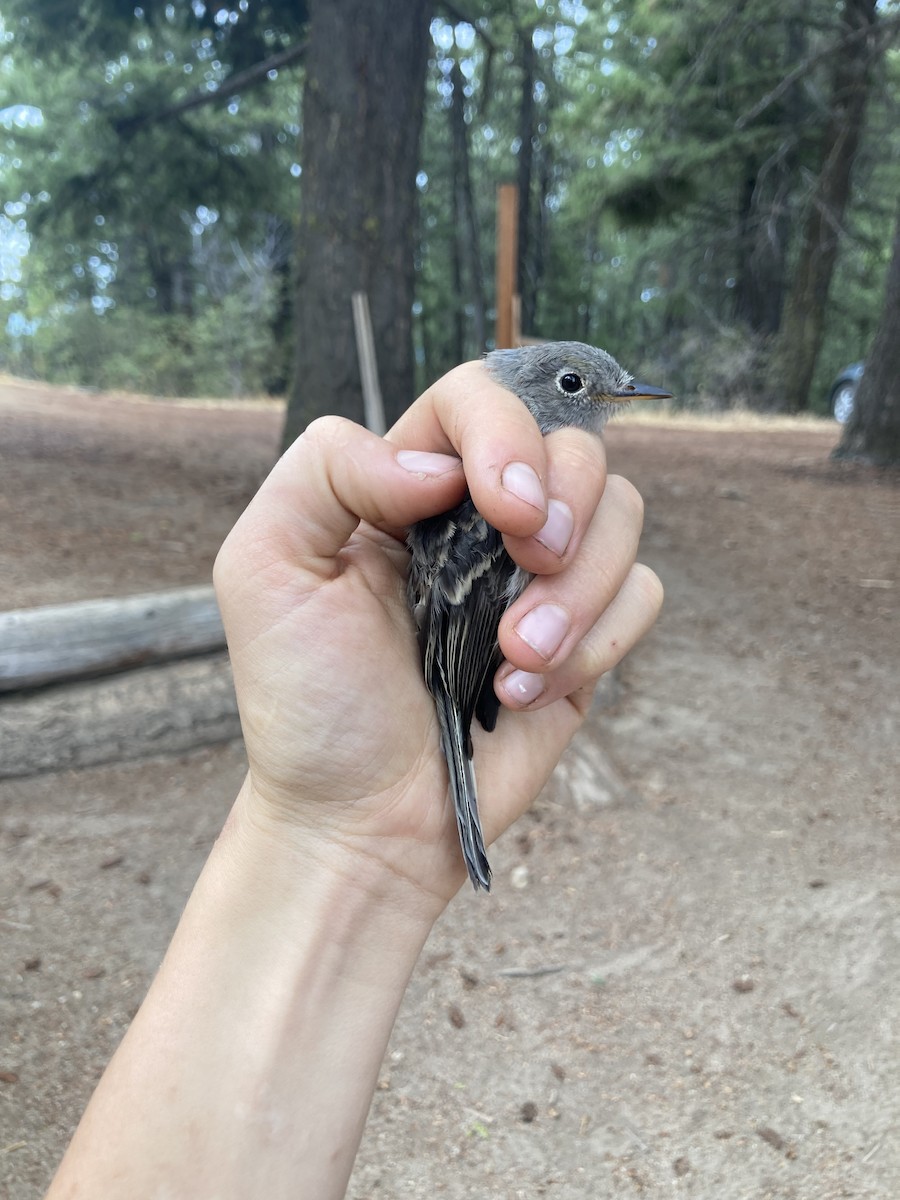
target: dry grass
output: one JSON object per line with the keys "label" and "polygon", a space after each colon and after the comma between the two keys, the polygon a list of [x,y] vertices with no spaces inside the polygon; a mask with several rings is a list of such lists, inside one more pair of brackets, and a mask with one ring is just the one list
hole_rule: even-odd
{"label": "dry grass", "polygon": [[676,410],[657,404],[633,405],[615,416],[616,424],[653,426],[658,428],[669,426],[685,429],[700,429],[708,431],[817,431],[834,431],[839,427],[832,418],[810,413],[791,415],[763,413],[741,408],[712,412],[693,410]]}
{"label": "dry grass", "polygon": [[[719,411],[709,411],[674,409],[657,402],[646,402],[624,408],[615,415],[616,424],[645,425],[656,427],[670,426],[686,429],[733,431],[834,430],[837,424],[832,418],[814,414],[788,415],[761,413],[742,408]],[[176,405],[185,408],[276,411],[284,409],[287,400],[269,396],[231,398],[213,397],[168,397],[117,390],[104,391],[73,385],[53,385],[0,372],[0,389],[10,389],[44,391],[52,387],[56,393],[95,396],[135,403]]]}
{"label": "dry grass", "polygon": [[265,395],[259,396],[228,398],[218,397],[177,397],[138,393],[120,389],[105,390],[70,384],[53,384],[0,372],[0,390],[36,391],[45,392],[52,389],[56,394],[80,396],[94,396],[131,403],[156,405],[161,404],[204,409],[216,408],[239,411],[250,410],[279,410],[285,408],[286,400]]}

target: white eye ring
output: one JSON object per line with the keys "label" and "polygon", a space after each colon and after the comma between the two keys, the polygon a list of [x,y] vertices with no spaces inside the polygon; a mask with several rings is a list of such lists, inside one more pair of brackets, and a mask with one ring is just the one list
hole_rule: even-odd
{"label": "white eye ring", "polygon": [[576,396],[585,390],[585,384],[581,375],[577,372],[571,369],[567,369],[558,373],[555,380],[556,386],[559,392],[566,396]]}

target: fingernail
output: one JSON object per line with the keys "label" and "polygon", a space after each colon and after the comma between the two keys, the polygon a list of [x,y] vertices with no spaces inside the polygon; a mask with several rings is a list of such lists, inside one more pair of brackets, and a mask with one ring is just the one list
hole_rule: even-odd
{"label": "fingernail", "polygon": [[514,669],[502,682],[502,686],[511,700],[520,705],[526,705],[531,703],[539,697],[545,690],[545,681],[542,675]]}
{"label": "fingernail", "polygon": [[507,464],[502,473],[501,480],[504,489],[538,510],[546,511],[547,504],[542,485],[536,472],[528,465],[517,461]]}
{"label": "fingernail", "polygon": [[548,501],[548,517],[546,523],[539,532],[534,535],[535,539],[540,543],[560,557],[564,554],[572,535],[574,528],[574,518],[571,510],[565,502],[553,499]]}
{"label": "fingernail", "polygon": [[396,461],[403,469],[422,478],[429,476],[433,477],[443,475],[459,468],[461,461],[458,457],[444,454],[409,450],[399,450],[396,455]]}
{"label": "fingernail", "polygon": [[519,637],[546,660],[552,658],[564,639],[569,630],[569,617],[565,610],[554,604],[541,605],[527,613],[516,625],[516,631]]}

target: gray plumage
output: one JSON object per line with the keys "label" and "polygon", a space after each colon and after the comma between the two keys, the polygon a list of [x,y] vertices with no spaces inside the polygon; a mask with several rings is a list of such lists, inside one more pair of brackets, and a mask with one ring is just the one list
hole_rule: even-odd
{"label": "gray plumage", "polygon": [[[426,685],[433,696],[464,860],[473,887],[490,891],[491,874],[478,811],[470,729],[474,716],[489,733],[496,727],[500,705],[493,689],[493,677],[502,661],[497,630],[504,612],[530,582],[531,575],[518,567],[505,550],[501,535],[483,519],[469,497],[449,512],[419,522],[409,530],[408,542],[411,558],[407,596],[417,625]],[[606,352],[577,342],[558,342],[490,352],[484,362],[491,376],[525,403],[543,434],[569,426],[600,434],[614,406],[634,398],[669,395],[665,391],[632,382],[631,376]]]}

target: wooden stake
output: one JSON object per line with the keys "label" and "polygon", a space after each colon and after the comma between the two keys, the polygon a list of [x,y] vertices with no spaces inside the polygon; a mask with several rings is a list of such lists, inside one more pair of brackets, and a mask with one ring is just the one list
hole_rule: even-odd
{"label": "wooden stake", "polygon": [[515,184],[501,184],[498,190],[496,265],[496,316],[495,339],[497,348],[511,348],[517,345],[514,314],[514,298],[517,291],[516,268],[517,259],[518,189]]}
{"label": "wooden stake", "polygon": [[363,396],[366,428],[382,437],[386,433],[386,426],[381,389],[379,383],[371,319],[367,295],[363,292],[353,292],[352,297],[352,307]]}

